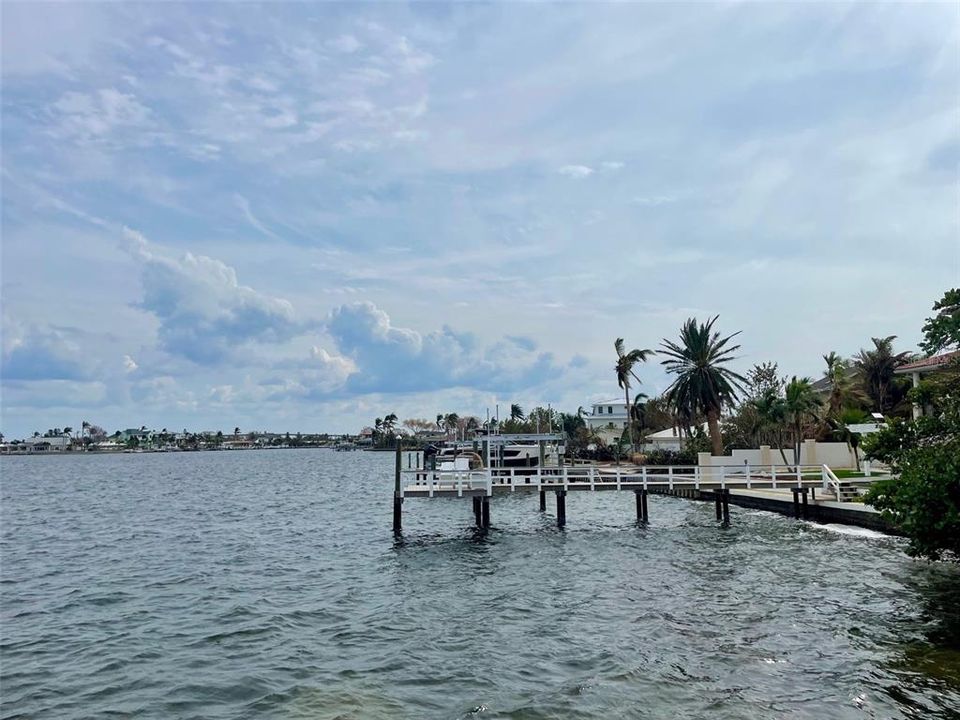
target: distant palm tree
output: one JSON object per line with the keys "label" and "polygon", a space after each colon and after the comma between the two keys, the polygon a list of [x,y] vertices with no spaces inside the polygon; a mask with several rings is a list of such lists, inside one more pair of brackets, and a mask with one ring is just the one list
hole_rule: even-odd
{"label": "distant palm tree", "polygon": [[239,427],[235,427],[233,433],[234,437],[239,436],[240,432],[240,428]]}
{"label": "distant palm tree", "polygon": [[525,418],[525,416],[521,405],[515,403],[510,405],[510,419],[516,422],[522,422]]}
{"label": "distant palm tree", "polygon": [[626,352],[624,338],[617,338],[614,345],[617,356],[615,370],[619,387],[624,390],[627,415],[627,426],[629,443],[631,451],[635,451],[635,446],[632,428],[630,394],[631,378],[635,379],[639,384],[641,381],[634,371],[634,367],[640,362],[645,362],[650,355],[654,354],[654,351],[647,349],[633,349]]}
{"label": "distant palm tree", "polygon": [[728,346],[729,342],[740,332],[723,338],[711,329],[719,316],[715,316],[707,322],[698,324],[695,318],[688,319],[682,326],[679,343],[663,339],[661,352],[669,358],[662,362],[668,372],[677,376],[666,392],[666,397],[679,414],[691,417],[699,412],[706,415],[711,439],[713,455],[723,455],[723,444],[719,421],[723,406],[736,402],[737,391],[741,392],[747,379],[722,365],[734,359],[733,353],[739,349],[740,345]]}
{"label": "distant palm tree", "polygon": [[394,413],[390,413],[383,418],[383,429],[385,433],[392,437],[393,437],[398,420],[398,416]]}
{"label": "distant palm tree", "polygon": [[785,388],[784,408],[793,428],[794,436],[794,454],[795,463],[799,466],[802,437],[802,427],[805,420],[818,420],[817,411],[821,404],[821,400],[812,387],[812,381],[809,377],[799,378],[794,375]]}
{"label": "distant palm tree", "polygon": [[871,338],[875,348],[865,350],[861,349],[853,361],[862,375],[867,393],[875,405],[878,412],[884,413],[891,408],[890,397],[891,386],[894,382],[894,371],[901,365],[909,361],[912,354],[908,352],[894,353],[892,345],[895,335],[891,335],[884,338]]}
{"label": "distant palm tree", "polygon": [[768,433],[776,439],[776,445],[781,455],[784,465],[789,465],[784,452],[783,443],[783,434],[787,419],[787,414],[785,402],[774,390],[769,389],[750,403],[756,412],[760,430]]}
{"label": "distant palm tree", "polygon": [[642,448],[647,415],[647,410],[646,401],[649,397],[645,393],[639,392],[634,396],[632,405],[630,409],[630,422],[636,424],[638,429],[640,438],[640,444]]}
{"label": "distant palm tree", "polygon": [[459,425],[460,419],[457,413],[449,413],[444,418],[444,427],[448,433],[453,430],[455,436],[459,429]]}
{"label": "distant palm tree", "polygon": [[857,471],[861,469],[858,450],[861,438],[861,434],[853,431],[848,426],[867,422],[868,416],[862,411],[855,409],[848,409],[843,411],[839,418],[831,420],[831,426],[835,437],[842,441],[846,442],[849,449],[853,452]]}
{"label": "distant palm tree", "polygon": [[442,413],[438,413],[436,417],[436,423],[438,430],[444,430],[444,416]]}

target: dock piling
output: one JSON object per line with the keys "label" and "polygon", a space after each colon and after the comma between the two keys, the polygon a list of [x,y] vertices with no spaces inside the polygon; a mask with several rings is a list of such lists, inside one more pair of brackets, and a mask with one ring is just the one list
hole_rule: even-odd
{"label": "dock piling", "polygon": [[540,512],[546,512],[546,491],[540,488],[539,495],[539,502]]}
{"label": "dock piling", "polygon": [[722,499],[722,507],[723,523],[726,527],[730,524],[729,503],[730,490],[725,488],[721,491]]}
{"label": "dock piling", "polygon": [[715,509],[716,519],[718,522],[722,520],[722,508],[721,491],[717,489],[714,493],[715,505]]}
{"label": "dock piling", "polygon": [[402,508],[403,498],[395,494],[393,508],[393,531],[398,534],[402,528]]}
{"label": "dock piling", "polygon": [[481,511],[482,529],[490,529],[490,510],[489,497],[484,496],[481,501]]}
{"label": "dock piling", "polygon": [[481,498],[478,496],[472,496],[473,513],[474,511],[475,524],[478,528],[482,528],[482,519]]}
{"label": "dock piling", "polygon": [[800,514],[801,512],[799,498],[799,488],[792,488],[794,518],[799,519],[801,515]]}
{"label": "dock piling", "polygon": [[808,488],[801,488],[802,500],[802,516],[804,520],[808,519]]}
{"label": "dock piling", "polygon": [[564,527],[566,523],[566,498],[567,490],[556,490],[557,512],[557,521],[558,527]]}
{"label": "dock piling", "polygon": [[395,467],[395,489],[393,509],[393,531],[398,534],[402,528],[402,509],[403,497],[401,479],[401,444],[398,439],[396,446]]}
{"label": "dock piling", "polygon": [[648,491],[643,489],[639,489],[635,490],[637,521],[639,523],[647,523],[649,519],[647,500]]}

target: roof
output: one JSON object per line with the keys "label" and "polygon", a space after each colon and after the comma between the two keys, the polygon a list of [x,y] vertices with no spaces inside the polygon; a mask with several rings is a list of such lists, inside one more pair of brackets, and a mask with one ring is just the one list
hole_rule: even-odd
{"label": "roof", "polygon": [[899,366],[894,373],[922,372],[937,369],[955,359],[960,357],[960,350],[949,352],[915,361]]}
{"label": "roof", "polygon": [[625,401],[622,399],[616,399],[612,400],[607,400],[595,401],[590,404],[592,405],[613,405],[618,404],[625,405]]}
{"label": "roof", "polygon": [[[678,428],[668,428],[663,430],[645,435],[645,439],[663,439],[680,438],[681,436]],[[709,428],[708,423],[703,423],[701,427],[704,432],[708,432]]]}

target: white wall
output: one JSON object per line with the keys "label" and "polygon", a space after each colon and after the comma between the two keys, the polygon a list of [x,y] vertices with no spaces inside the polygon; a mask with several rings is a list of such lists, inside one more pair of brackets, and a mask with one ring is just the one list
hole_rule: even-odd
{"label": "white wall", "polygon": [[[825,464],[833,468],[856,468],[856,463],[853,452],[847,447],[846,443],[830,442],[819,442],[812,440],[805,440],[801,446],[800,465],[820,465]],[[778,449],[770,446],[762,446],[758,449],[733,449],[731,456],[714,457],[710,458],[710,465],[743,465],[747,463],[753,466],[775,465],[783,466],[783,460]],[[788,463],[795,463],[793,447],[784,447],[784,453]],[[711,457],[705,453],[700,453],[701,457]]]}

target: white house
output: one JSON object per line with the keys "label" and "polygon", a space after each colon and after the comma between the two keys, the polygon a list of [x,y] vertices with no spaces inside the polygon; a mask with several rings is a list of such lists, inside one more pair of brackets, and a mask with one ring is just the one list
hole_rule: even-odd
{"label": "white house", "polygon": [[628,418],[625,400],[610,400],[592,403],[592,412],[584,417],[585,424],[603,437],[606,442],[610,443],[621,437],[624,430],[627,426]]}
{"label": "white house", "polygon": [[[682,449],[687,439],[686,437],[681,435],[679,429],[675,428],[667,428],[667,429],[645,435],[642,447],[643,451],[648,452],[654,450],[665,450],[678,451]],[[704,434],[708,432],[708,423],[703,423],[702,428]]]}

